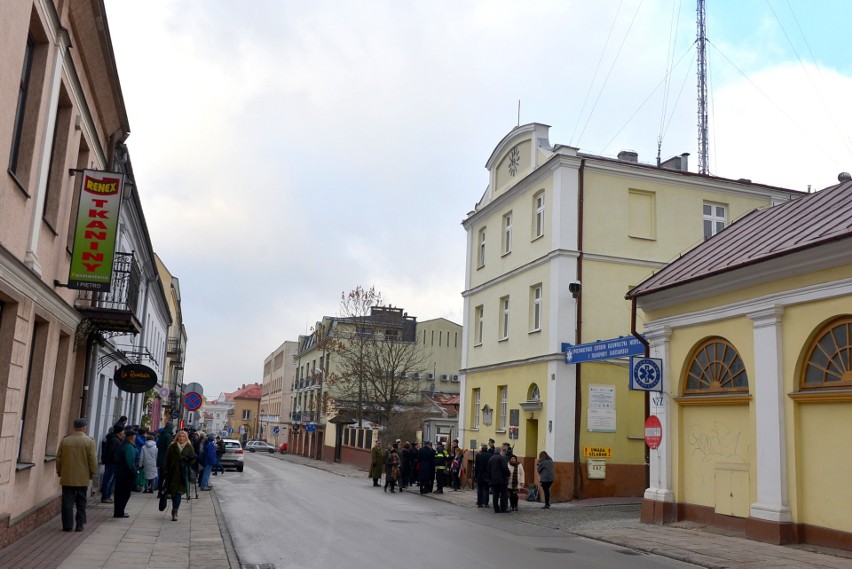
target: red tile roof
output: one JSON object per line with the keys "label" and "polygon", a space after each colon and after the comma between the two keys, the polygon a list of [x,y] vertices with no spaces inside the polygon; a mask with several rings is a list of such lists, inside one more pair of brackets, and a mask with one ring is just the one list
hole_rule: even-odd
{"label": "red tile roof", "polygon": [[254,383],[256,384],[249,384],[226,396],[230,400],[239,398],[242,399],[261,399],[262,395],[262,388],[261,384]]}
{"label": "red tile roof", "polygon": [[638,285],[626,295],[627,299],[644,296],[748,266],[757,264],[836,241],[852,238],[852,181],[845,182],[768,209],[754,211],[692,249]]}

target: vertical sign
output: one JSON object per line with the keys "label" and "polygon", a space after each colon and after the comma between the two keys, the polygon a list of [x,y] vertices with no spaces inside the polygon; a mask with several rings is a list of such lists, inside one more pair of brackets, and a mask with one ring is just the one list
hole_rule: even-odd
{"label": "vertical sign", "polygon": [[587,421],[587,428],[589,432],[616,432],[615,388],[615,386],[607,385],[589,385],[589,399]]}
{"label": "vertical sign", "polygon": [[123,174],[85,170],[78,209],[74,242],[68,282],[68,288],[101,291],[109,291],[111,286],[113,263],[121,202],[123,181]]}

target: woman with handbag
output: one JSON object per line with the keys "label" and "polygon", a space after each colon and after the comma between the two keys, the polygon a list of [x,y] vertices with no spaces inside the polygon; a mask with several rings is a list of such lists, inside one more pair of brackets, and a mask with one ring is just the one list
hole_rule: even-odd
{"label": "woman with handbag", "polygon": [[186,431],[180,430],[176,434],[166,453],[164,472],[165,479],[164,486],[164,492],[161,497],[160,506],[161,511],[165,509],[165,501],[167,497],[167,493],[171,495],[172,503],[172,521],[177,521],[182,493],[189,490],[188,477],[189,468],[196,458],[193,446],[189,441]]}

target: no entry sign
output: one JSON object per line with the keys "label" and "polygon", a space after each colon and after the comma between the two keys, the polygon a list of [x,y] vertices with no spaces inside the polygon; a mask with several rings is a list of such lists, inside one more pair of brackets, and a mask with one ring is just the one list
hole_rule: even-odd
{"label": "no entry sign", "polygon": [[656,415],[650,415],[645,422],[645,439],[646,443],[650,449],[657,449],[661,443],[662,435],[662,426],[660,421]]}
{"label": "no entry sign", "polygon": [[201,395],[196,392],[189,392],[184,395],[183,404],[186,409],[190,411],[195,411],[199,409],[202,405],[203,401]]}

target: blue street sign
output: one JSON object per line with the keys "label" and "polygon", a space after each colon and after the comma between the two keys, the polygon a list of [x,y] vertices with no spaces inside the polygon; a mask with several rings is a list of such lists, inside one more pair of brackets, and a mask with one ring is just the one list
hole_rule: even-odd
{"label": "blue street sign", "polygon": [[565,364],[573,364],[644,354],[645,346],[636,338],[631,335],[617,338],[584,344],[573,345],[566,343],[562,343],[562,350],[565,354]]}
{"label": "blue street sign", "polygon": [[631,372],[629,390],[651,391],[658,391],[662,392],[663,384],[662,359],[638,357],[630,357],[630,366]]}
{"label": "blue street sign", "polygon": [[280,430],[279,426],[274,426],[273,428],[273,432],[274,434],[278,434]]}
{"label": "blue street sign", "polygon": [[309,424],[305,425],[305,428],[306,432],[315,432],[316,428],[316,425],[311,423],[312,424]]}

